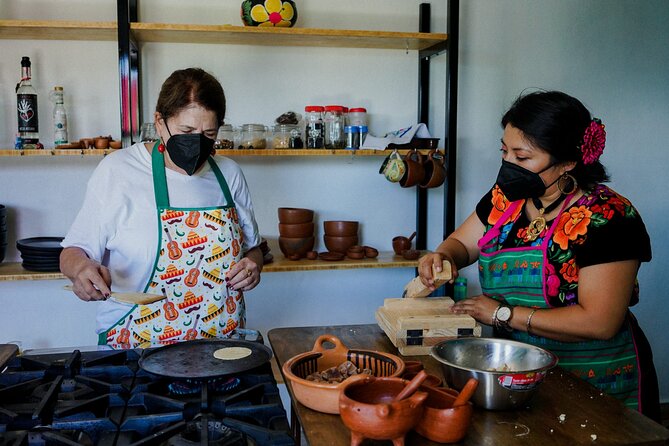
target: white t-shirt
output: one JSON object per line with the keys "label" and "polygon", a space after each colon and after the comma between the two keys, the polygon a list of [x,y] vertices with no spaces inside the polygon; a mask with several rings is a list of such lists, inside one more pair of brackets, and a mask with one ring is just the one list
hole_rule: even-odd
{"label": "white t-shirt", "polygon": [[[80,247],[91,257],[109,268],[112,279],[112,290],[119,292],[141,292],[151,277],[158,244],[158,222],[150,155],[142,142],[128,148],[114,152],[105,157],[97,167],[90,178],[82,207],[62,243],[62,247]],[[219,206],[225,204],[225,199],[216,177],[209,164],[205,163],[198,172],[190,176],[166,169],[167,186],[170,206],[188,208]],[[240,168],[233,160],[219,156],[214,158],[227,183],[236,207],[244,237],[243,250],[247,251],[259,245],[260,238],[246,181]],[[109,300],[100,304],[97,317],[97,332],[105,330],[127,313],[129,307]]]}

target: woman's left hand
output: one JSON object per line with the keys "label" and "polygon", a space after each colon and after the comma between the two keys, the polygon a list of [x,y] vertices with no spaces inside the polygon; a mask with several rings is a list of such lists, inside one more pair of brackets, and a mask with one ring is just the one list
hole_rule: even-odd
{"label": "woman's left hand", "polygon": [[491,325],[494,312],[500,304],[500,302],[494,299],[484,295],[478,295],[459,301],[452,306],[451,311],[456,314],[467,314],[471,316],[479,322],[487,325]]}
{"label": "woman's left hand", "polygon": [[237,291],[248,291],[256,287],[260,281],[260,266],[249,257],[244,257],[229,270],[226,274],[226,285],[230,288]]}

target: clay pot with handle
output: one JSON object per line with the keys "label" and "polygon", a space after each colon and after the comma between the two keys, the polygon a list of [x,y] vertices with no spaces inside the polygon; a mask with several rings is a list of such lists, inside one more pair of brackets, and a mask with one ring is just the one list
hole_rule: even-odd
{"label": "clay pot with handle", "polygon": [[406,171],[399,182],[402,188],[406,188],[418,185],[423,181],[425,174],[425,170],[423,164],[423,155],[417,150],[415,149],[410,151],[405,155],[404,160],[406,167]]}

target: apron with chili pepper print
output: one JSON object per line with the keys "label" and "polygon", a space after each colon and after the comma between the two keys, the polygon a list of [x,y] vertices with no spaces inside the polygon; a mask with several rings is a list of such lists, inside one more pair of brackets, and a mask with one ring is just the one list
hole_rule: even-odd
{"label": "apron with chili pepper print", "polygon": [[158,217],[159,243],[152,275],[143,292],[165,295],[166,299],[147,305],[136,305],[112,327],[100,334],[99,343],[119,348],[145,347],[168,344],[200,338],[217,338],[230,336],[235,328],[243,328],[245,321],[245,306],[242,292],[228,289],[225,282],[225,273],[242,258],[241,248],[243,237],[233,200],[227,184],[220,170],[211,157],[207,159],[217,179],[226,200],[226,206],[202,208],[171,208],[169,204],[163,154],[155,146],[152,152],[152,165]]}
{"label": "apron with chili pepper print", "polygon": [[[557,277],[552,278],[547,259],[547,248],[560,218],[555,218],[548,230],[541,234],[542,240],[540,245],[510,248],[501,248],[500,237],[501,229],[525,201],[520,200],[510,204],[507,210],[479,241],[479,276],[483,293],[497,300],[503,301],[509,304],[535,308],[550,308],[546,292],[548,287]],[[638,409],[639,387],[637,354],[629,326],[631,314],[628,312],[623,328],[614,338],[605,341],[595,340],[579,342],[561,342],[515,330],[510,335],[512,339],[541,347],[551,351],[559,357],[559,365],[584,380],[594,385],[604,392],[621,400],[626,406],[634,409]],[[563,213],[572,196],[566,199],[561,211]]]}

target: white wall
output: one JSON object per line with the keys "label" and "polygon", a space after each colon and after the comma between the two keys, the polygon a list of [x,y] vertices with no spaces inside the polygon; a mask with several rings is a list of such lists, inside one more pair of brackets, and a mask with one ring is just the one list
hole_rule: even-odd
{"label": "white wall", "polygon": [[[499,117],[524,88],[560,89],[578,97],[607,125],[608,145],[602,160],[612,175],[614,188],[632,200],[644,218],[653,242],[654,260],[640,269],[641,303],[634,309],[653,346],[663,400],[669,400],[669,352],[663,330],[669,311],[662,305],[669,239],[662,227],[669,214],[663,188],[668,166],[669,52],[663,25],[669,21],[669,3],[664,0],[466,0],[461,6],[457,221],[461,223],[494,179],[499,163]],[[400,51],[299,48],[294,49],[241,46],[147,44],[142,48],[144,115],[150,115],[161,81],[174,69],[196,64],[218,75],[227,91],[230,123],[266,122],[288,109],[301,110],[305,104],[337,102],[367,106],[372,118],[371,131],[378,134],[414,121],[416,113],[416,54]],[[381,159],[239,159],[252,189],[262,234],[276,237],[276,207],[301,206],[316,209],[319,221],[331,218],[358,219],[363,223],[362,242],[388,250],[393,235],[410,232],[414,222],[414,193],[387,183],[376,172]],[[103,134],[119,135],[115,43],[86,42],[22,42],[1,40],[3,62],[0,68],[0,146],[9,147],[15,127],[13,96],[21,55],[31,55],[41,102],[40,119],[45,130],[50,122],[46,93],[56,84],[64,85],[73,138]],[[264,330],[276,326],[373,322],[373,312],[385,297],[396,297],[414,272],[408,269],[266,274],[260,286],[248,295],[249,325]],[[97,160],[69,158],[64,160],[0,158],[0,202],[10,207],[11,241],[23,237],[64,234],[80,202],[87,179]],[[92,343],[94,304],[82,304],[58,289],[65,281],[0,282],[0,341],[19,339],[34,347]],[[418,1],[395,0],[339,1],[335,12],[331,2],[298,1],[298,26],[416,31]],[[239,23],[237,2],[157,0],[142,0],[140,16],[143,20],[189,23]],[[1,18],[115,20],[114,1],[67,0],[68,7],[51,7],[49,2],[4,0],[0,9]],[[436,246],[440,232],[441,193],[431,192],[429,246]],[[445,2],[433,1],[433,31],[445,31]],[[433,131],[443,138],[441,105],[433,104]],[[443,98],[443,71],[435,69],[435,99]],[[472,293],[477,290],[474,267],[465,271]],[[19,259],[15,249],[8,260]]]}

